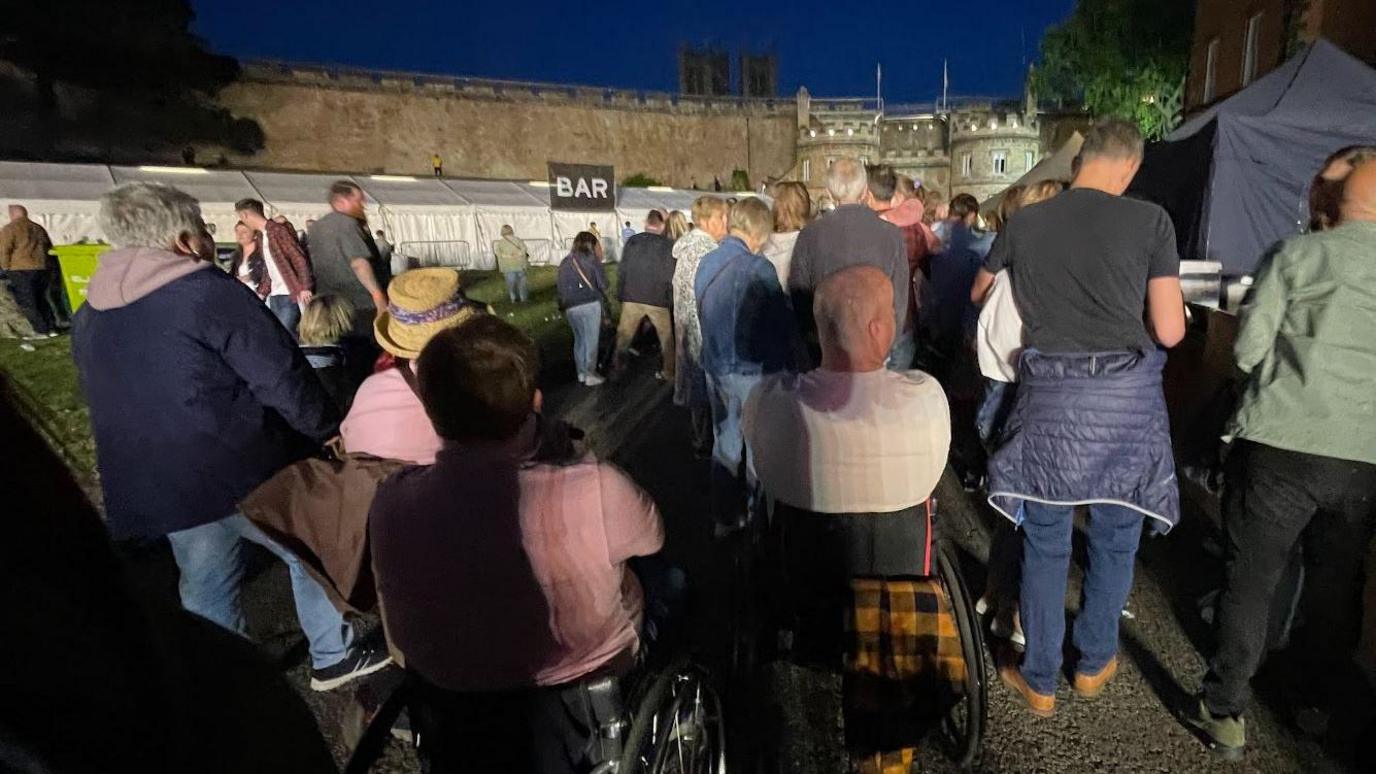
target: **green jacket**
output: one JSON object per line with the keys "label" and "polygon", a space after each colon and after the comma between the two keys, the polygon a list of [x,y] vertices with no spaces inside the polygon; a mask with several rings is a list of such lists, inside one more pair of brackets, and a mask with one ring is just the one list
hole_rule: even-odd
{"label": "green jacket", "polygon": [[514,236],[504,236],[495,242],[494,247],[498,268],[502,272],[511,272],[526,271],[528,262],[528,251],[523,241]]}
{"label": "green jacket", "polygon": [[1241,326],[1234,350],[1238,367],[1248,375],[1243,397],[1230,426],[1231,435],[1286,450],[1376,464],[1376,222],[1350,222],[1324,232],[1287,239],[1259,268],[1251,297],[1241,310]]}

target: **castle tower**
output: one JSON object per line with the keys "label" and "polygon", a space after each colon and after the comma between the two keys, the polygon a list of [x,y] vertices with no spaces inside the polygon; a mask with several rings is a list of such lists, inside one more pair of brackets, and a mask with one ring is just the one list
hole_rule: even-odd
{"label": "castle tower", "polygon": [[982,201],[1002,191],[1034,166],[1041,155],[1040,126],[1036,111],[1025,112],[1026,103],[1032,96],[1029,92],[1024,95],[1024,103],[971,105],[952,112],[949,117],[950,136],[951,194],[969,193]]}

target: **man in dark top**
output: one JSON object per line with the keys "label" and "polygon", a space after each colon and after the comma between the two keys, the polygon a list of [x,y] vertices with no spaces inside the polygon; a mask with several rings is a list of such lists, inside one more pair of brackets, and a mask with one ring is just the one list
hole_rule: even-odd
{"label": "man in dark top", "polygon": [[376,316],[387,309],[386,288],[390,280],[390,267],[383,261],[366,222],[364,194],[360,187],[351,181],[341,180],[331,185],[329,192],[330,213],[314,222],[308,221],[308,242],[315,279],[315,295],[333,294],[348,298],[355,308],[352,333],[341,342],[346,350],[351,369],[359,382],[369,373],[378,350],[374,342],[373,323]]}
{"label": "man in dark top", "polygon": [[656,377],[663,381],[672,381],[675,373],[675,347],[672,326],[672,282],[675,264],[672,254],[673,241],[663,234],[666,225],[662,213],[653,209],[646,218],[644,231],[631,237],[625,244],[619,269],[618,298],[622,303],[616,346],[618,366],[644,318],[654,327],[660,343],[663,365]]}
{"label": "man in dark top", "polygon": [[972,288],[972,300],[982,303],[997,271],[1010,269],[1013,293],[1025,325],[1027,347],[1020,364],[1019,402],[1009,420],[1005,440],[990,462],[990,503],[1024,528],[1024,548],[1020,612],[1027,643],[1023,663],[1000,671],[1004,682],[1039,716],[1052,715],[1065,631],[1065,597],[1075,505],[1089,504],[1087,565],[1083,600],[1074,625],[1074,691],[1084,699],[1096,698],[1116,672],[1119,619],[1131,587],[1134,560],[1145,515],[1163,532],[1180,516],[1161,378],[1164,356],[1156,346],[1172,347],[1184,337],[1185,325],[1173,226],[1164,210],[1153,204],[1121,198],[1142,162],[1143,139],[1134,125],[1117,119],[1098,123],[1086,135],[1071,190],[1014,214],[997,238]]}
{"label": "man in dark top", "polygon": [[836,271],[856,265],[873,265],[888,276],[893,286],[896,331],[904,329],[908,311],[908,275],[906,247],[901,229],[882,220],[868,204],[872,199],[865,167],[856,159],[840,159],[831,166],[827,178],[827,189],[838,205],[836,209],[803,228],[796,241],[789,272],[787,290],[793,298],[793,309],[814,362],[818,361],[820,353],[815,323],[812,319],[812,297],[816,286]]}

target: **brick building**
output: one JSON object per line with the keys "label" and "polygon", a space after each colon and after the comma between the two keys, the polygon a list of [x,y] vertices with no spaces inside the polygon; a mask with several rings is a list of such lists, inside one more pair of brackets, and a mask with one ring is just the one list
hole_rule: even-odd
{"label": "brick building", "polygon": [[1361,59],[1376,63],[1376,0],[1198,0],[1185,102],[1187,113],[1227,97],[1278,66],[1298,47],[1319,37],[1324,37]]}

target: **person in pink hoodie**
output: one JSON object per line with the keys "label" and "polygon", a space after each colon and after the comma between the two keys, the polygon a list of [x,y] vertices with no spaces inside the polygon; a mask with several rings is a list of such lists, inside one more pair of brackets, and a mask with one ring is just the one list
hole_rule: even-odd
{"label": "person in pink hoodie", "polygon": [[923,220],[925,209],[912,177],[895,174],[891,167],[883,166],[870,170],[869,183],[873,207],[877,210],[881,219],[899,228],[903,235],[909,272],[909,300],[907,318],[902,330],[897,335],[894,356],[889,366],[895,370],[906,370],[911,367],[916,351],[916,334],[927,291],[926,281],[930,256],[939,250],[940,242]]}

